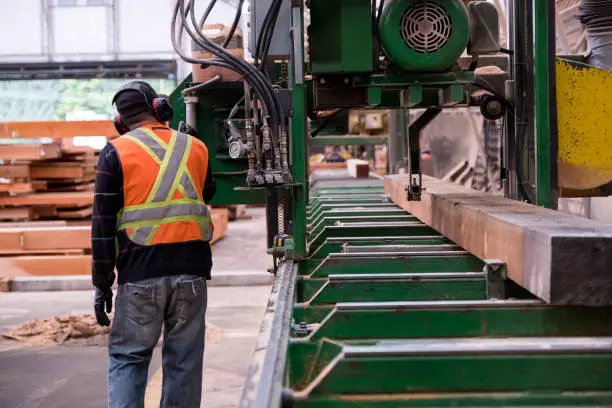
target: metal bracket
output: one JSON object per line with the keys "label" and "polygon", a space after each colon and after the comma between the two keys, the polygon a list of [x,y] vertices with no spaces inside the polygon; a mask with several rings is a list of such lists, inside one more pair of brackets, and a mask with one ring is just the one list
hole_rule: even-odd
{"label": "metal bracket", "polygon": [[487,285],[486,291],[487,291],[487,299],[506,299],[507,297],[506,293],[507,269],[507,265],[502,260],[496,259],[488,259],[483,262],[485,262],[484,271],[486,275]]}
{"label": "metal bracket", "polygon": [[422,192],[422,176],[420,164],[420,135],[422,130],[434,119],[440,114],[443,108],[427,108],[416,121],[409,125],[408,132],[408,164],[409,184],[406,189],[408,201],[420,201]]}
{"label": "metal bracket", "polygon": [[406,188],[407,195],[408,201],[421,201],[421,194],[424,189],[422,186],[422,175],[419,170],[419,174],[409,174],[410,180],[410,184]]}

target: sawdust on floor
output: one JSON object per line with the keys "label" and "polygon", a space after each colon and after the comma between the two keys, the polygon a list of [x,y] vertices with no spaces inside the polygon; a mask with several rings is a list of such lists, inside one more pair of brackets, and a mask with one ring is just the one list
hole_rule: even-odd
{"label": "sawdust on floor", "polygon": [[[107,338],[110,328],[98,325],[93,314],[82,314],[78,315],[60,316],[44,319],[27,321],[21,325],[14,328],[9,333],[0,333],[0,337],[9,340],[16,341],[22,344],[33,347],[41,347],[61,345],[96,346],[106,346],[107,342]],[[210,344],[219,342],[222,337],[222,333],[221,329],[211,324],[206,324],[206,343]]]}

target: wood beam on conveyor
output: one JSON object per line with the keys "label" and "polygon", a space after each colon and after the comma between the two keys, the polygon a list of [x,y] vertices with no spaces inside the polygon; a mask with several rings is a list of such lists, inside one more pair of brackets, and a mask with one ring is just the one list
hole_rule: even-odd
{"label": "wood beam on conveyor", "polygon": [[469,189],[429,177],[423,177],[424,190],[421,201],[408,201],[405,190],[410,180],[405,176],[387,176],[385,180],[385,187],[395,203],[462,247],[482,259],[499,259],[506,264],[508,277],[541,299],[552,304],[593,306],[612,305],[612,274],[609,269],[612,262],[612,225]]}

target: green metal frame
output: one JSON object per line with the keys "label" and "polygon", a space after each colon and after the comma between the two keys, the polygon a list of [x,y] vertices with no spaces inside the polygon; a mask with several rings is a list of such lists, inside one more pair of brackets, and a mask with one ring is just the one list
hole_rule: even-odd
{"label": "green metal frame", "polygon": [[[303,10],[300,6],[299,19],[293,7],[291,17],[291,23],[293,27],[293,45],[290,57],[290,83],[292,91],[292,110],[293,114],[291,118],[291,173],[293,185],[293,217],[294,255],[296,259],[306,258],[306,209],[308,201],[308,184],[307,171],[308,163],[307,159],[308,153],[307,143],[308,139],[306,117],[307,119],[305,78],[304,53],[304,34]],[[301,54],[296,56],[296,52]]]}
{"label": "green metal frame", "polygon": [[[302,2],[294,2],[291,9],[292,41],[288,71],[291,94],[290,125],[290,180],[291,206],[290,245],[275,252],[281,259],[248,384],[240,407],[279,408],[283,398],[291,399],[295,407],[347,407],[545,405],[612,404],[612,339],[611,310],[545,306],[504,276],[505,265],[473,256],[388,200],[381,185],[373,186],[308,188],[308,148],[312,146],[386,143],[385,137],[327,136],[309,137],[307,119],[313,116],[314,93],[326,74],[320,69],[312,82],[304,62],[304,13]],[[473,72],[413,73],[381,74],[368,70],[350,73],[343,82],[365,97],[369,108],[436,108],[469,105],[468,95],[475,80]],[[534,42],[537,204],[551,208],[556,204],[556,122],[554,86],[553,0],[534,1],[535,38]],[[246,187],[247,161],[228,158],[220,123],[243,94],[239,86],[224,83],[208,86],[197,104],[197,126],[210,152],[210,162],[219,187],[213,204],[265,203],[264,189]],[[185,106],[181,92],[192,79],[188,76],[170,96],[176,113],[172,126],[185,119]],[[339,56],[341,67],[364,66],[363,49],[357,49],[359,61],[350,61],[351,53]],[[562,349],[540,349],[532,344],[536,336]],[[401,139],[402,159],[408,158],[407,137]],[[345,39],[350,37],[346,27],[331,27]],[[483,346],[477,351],[461,339],[470,339]],[[366,4],[361,0],[341,0],[343,5]],[[593,336],[574,343],[566,337]],[[465,348],[460,352],[448,345],[447,340]],[[494,349],[507,343],[508,350]],[[486,345],[495,346],[485,353]]]}
{"label": "green metal frame", "polygon": [[556,96],[556,55],[555,0],[540,0],[533,1],[534,19],[539,24],[534,24],[534,59],[535,101],[535,112],[536,122],[535,127],[536,143],[536,199],[538,205],[556,209],[558,202],[558,191],[557,168],[558,144]]}

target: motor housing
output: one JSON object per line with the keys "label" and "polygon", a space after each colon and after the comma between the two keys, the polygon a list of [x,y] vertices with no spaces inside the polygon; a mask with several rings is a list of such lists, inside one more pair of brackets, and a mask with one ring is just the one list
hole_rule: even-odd
{"label": "motor housing", "polygon": [[390,0],[384,7],[379,24],[379,35],[381,44],[388,57],[397,65],[404,70],[414,72],[442,72],[450,69],[465,50],[470,37],[470,26],[468,9],[461,0]]}

